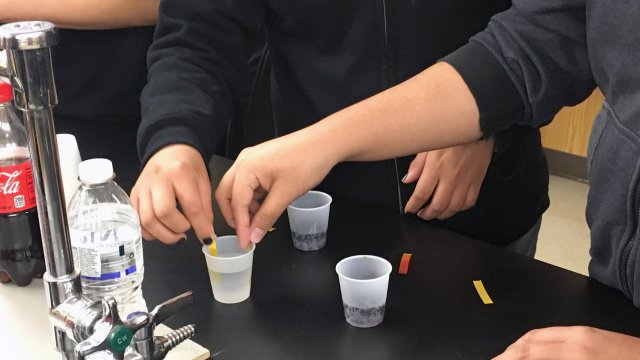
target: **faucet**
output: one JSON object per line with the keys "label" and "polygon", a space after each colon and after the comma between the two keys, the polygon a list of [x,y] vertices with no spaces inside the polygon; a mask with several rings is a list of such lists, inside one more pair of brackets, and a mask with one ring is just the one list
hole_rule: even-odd
{"label": "faucet", "polygon": [[39,220],[42,235],[46,272],[43,277],[50,310],[49,315],[53,329],[56,347],[63,359],[81,360],[96,352],[106,351],[115,359],[163,359],[170,349],[194,335],[196,325],[187,325],[161,337],[152,336],[155,326],[193,303],[193,293],[187,292],[164,302],[149,313],[137,312],[124,319],[120,318],[114,298],[109,296],[99,299],[82,294],[80,275],[74,266],[59,164],[52,109],[57,103],[57,97],[51,59],[51,47],[58,43],[58,33],[54,24],[44,21],[26,21],[10,23],[0,26],[0,50],[6,50],[7,68],[0,71],[0,75],[8,78],[13,88],[15,106],[22,112],[27,131]]}

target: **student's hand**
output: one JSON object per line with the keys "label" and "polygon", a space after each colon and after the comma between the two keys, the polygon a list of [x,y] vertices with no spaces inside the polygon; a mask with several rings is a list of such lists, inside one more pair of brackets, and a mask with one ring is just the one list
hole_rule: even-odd
{"label": "student's hand", "polygon": [[[216,236],[213,230],[213,215],[210,182],[205,164],[199,152],[191,146],[182,144],[165,146],[150,158],[143,169],[131,193],[131,198],[133,205],[139,213],[142,227],[142,234],[145,239],[157,239],[166,243],[174,243],[186,237],[186,232],[192,227],[199,239]],[[177,209],[178,204],[182,210]]]}
{"label": "student's hand", "polygon": [[504,353],[494,358],[494,360],[509,360],[513,359],[524,360],[548,359],[561,360],[607,360],[611,359],[622,360],[640,359],[640,338],[590,327],[578,326],[571,327],[554,327],[532,330],[508,347]]}
{"label": "student's hand", "polygon": [[[330,154],[331,150],[322,142],[317,143],[298,132],[243,150],[233,165],[222,178],[215,192],[215,196],[221,211],[227,223],[235,228],[241,247],[246,247],[250,241],[255,243],[261,241],[266,231],[270,229],[289,204],[310,189],[319,184],[336,162]],[[259,200],[266,194],[264,200],[260,205]]]}
{"label": "student's hand", "polygon": [[491,138],[453,147],[432,151],[417,154],[410,166],[403,183],[411,183],[417,180],[416,188],[405,207],[405,213],[416,213],[421,219],[430,220],[436,218],[442,220],[450,217],[460,211],[466,210],[475,205],[479,192],[493,153],[494,140]]}

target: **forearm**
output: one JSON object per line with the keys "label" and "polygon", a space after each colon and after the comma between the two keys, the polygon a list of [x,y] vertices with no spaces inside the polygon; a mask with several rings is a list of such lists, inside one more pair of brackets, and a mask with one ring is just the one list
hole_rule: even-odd
{"label": "forearm", "polygon": [[98,1],[76,0],[0,0],[0,23],[30,20],[42,20],[51,21],[61,28],[84,29],[105,29],[152,25],[156,23],[157,19],[159,0],[118,0]]}
{"label": "forearm", "polygon": [[451,66],[445,63],[438,63],[412,78],[396,86],[336,113],[301,131],[302,135],[309,138],[312,144],[318,144],[329,150],[334,162],[349,161],[372,161],[417,153],[423,151],[457,145],[481,138],[478,110],[474,98],[461,77]]}

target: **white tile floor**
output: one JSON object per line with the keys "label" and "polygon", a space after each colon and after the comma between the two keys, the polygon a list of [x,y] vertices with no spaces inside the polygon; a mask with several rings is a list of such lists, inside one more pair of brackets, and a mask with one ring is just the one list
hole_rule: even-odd
{"label": "white tile floor", "polygon": [[589,185],[551,175],[549,190],[551,201],[550,207],[544,214],[537,248],[536,259],[576,272],[586,275],[589,258],[589,232],[585,218],[585,207]]}

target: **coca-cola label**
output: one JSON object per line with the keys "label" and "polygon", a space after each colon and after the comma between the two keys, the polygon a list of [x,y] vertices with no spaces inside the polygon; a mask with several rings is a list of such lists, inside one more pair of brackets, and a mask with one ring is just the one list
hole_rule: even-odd
{"label": "coca-cola label", "polygon": [[31,165],[30,161],[26,161],[16,165],[0,167],[0,214],[5,214],[28,210],[36,207],[36,200],[33,181]]}

